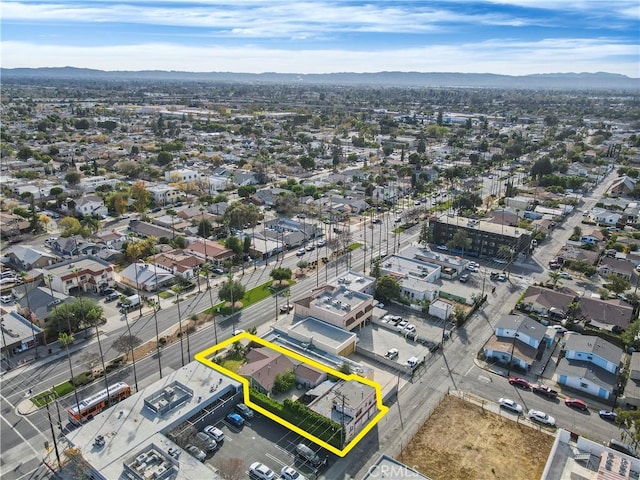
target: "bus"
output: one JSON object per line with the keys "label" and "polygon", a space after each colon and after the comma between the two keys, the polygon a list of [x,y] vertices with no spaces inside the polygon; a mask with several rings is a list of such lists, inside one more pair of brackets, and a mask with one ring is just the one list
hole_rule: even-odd
{"label": "bus", "polygon": [[67,410],[69,421],[75,425],[79,425],[86,421],[90,420],[97,414],[101,412],[106,408],[113,404],[120,402],[131,395],[131,388],[127,383],[119,382],[108,386],[108,389],[104,389],[80,401],[78,405],[75,405]]}

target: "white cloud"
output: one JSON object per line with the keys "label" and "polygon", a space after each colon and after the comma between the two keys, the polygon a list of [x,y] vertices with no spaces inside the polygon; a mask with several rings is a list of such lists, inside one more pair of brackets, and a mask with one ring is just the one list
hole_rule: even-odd
{"label": "white cloud", "polygon": [[412,33],[429,32],[450,24],[503,25],[519,26],[529,23],[528,19],[495,13],[471,14],[447,8],[431,7],[428,1],[409,4],[395,4],[391,2],[378,2],[363,4],[342,3],[310,0],[297,2],[278,0],[266,2],[256,1],[191,3],[187,5],[172,3],[135,1],[112,3],[75,2],[71,3],[39,3],[15,2],[4,0],[2,8],[3,21],[38,22],[93,23],[116,22],[120,23],[207,28],[218,29],[220,33],[246,37],[288,38],[297,36],[324,35],[333,32],[367,32]]}
{"label": "white cloud", "polygon": [[112,70],[143,70],[152,69],[206,72],[215,71],[260,73],[272,71],[277,72],[304,73],[402,71],[492,73],[519,75],[535,73],[590,72],[604,71],[638,77],[637,45],[617,43],[607,39],[547,39],[537,42],[506,41],[500,40],[460,45],[438,45],[419,48],[406,48],[390,50],[348,50],[330,49],[293,51],[252,46],[230,47],[215,45],[191,47],[166,43],[93,47],[40,44],[8,41],[0,45],[4,68],[72,66]]}

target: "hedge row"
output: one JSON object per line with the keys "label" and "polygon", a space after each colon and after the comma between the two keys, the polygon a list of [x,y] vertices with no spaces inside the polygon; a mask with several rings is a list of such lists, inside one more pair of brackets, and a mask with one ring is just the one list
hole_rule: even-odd
{"label": "hedge row", "polygon": [[264,394],[253,389],[250,389],[250,397],[251,401],[281,418],[337,448],[343,448],[342,441],[341,426],[337,423],[315,412],[302,403],[286,399],[282,404],[276,401]]}

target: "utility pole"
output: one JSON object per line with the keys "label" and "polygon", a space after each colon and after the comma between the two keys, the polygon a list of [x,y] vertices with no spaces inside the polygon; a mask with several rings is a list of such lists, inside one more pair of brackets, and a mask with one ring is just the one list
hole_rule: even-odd
{"label": "utility pole", "polygon": [[[62,470],[62,465],[58,448],[57,441],[49,407],[49,398],[48,396],[46,403],[47,414],[52,436],[57,461],[58,465],[58,470]],[[50,392],[51,395],[56,395],[52,392]]]}

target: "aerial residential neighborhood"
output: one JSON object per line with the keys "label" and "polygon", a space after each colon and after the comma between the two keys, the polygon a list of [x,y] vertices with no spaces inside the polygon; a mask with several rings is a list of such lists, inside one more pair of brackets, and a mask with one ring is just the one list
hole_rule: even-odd
{"label": "aerial residential neighborhood", "polygon": [[[199,83],[184,91],[162,81],[139,84],[137,94],[122,83],[100,83],[105,91],[93,92],[86,83],[54,80],[51,90],[17,76],[3,84],[0,240],[3,402],[12,406],[2,426],[3,461],[19,470],[22,441],[48,443],[39,461],[58,474],[86,478],[277,478],[378,478],[375,473],[400,468],[397,478],[447,478],[429,451],[458,457],[456,430],[436,423],[444,418],[461,422],[475,409],[500,419],[500,433],[540,446],[526,466],[538,478],[600,478],[590,474],[613,465],[629,479],[640,474],[637,456],[640,355],[640,254],[640,139],[637,120],[637,92],[598,92],[576,111],[571,99],[586,92],[529,91],[536,100],[553,99],[554,107],[532,108],[528,100],[513,94],[496,106],[494,90],[453,89],[462,104],[433,91],[403,90],[375,103],[370,87],[305,86],[302,90],[286,85],[248,85],[240,98],[231,85],[218,84],[215,97]],[[485,452],[488,464],[508,479],[510,471]],[[364,97],[358,106],[334,109],[352,94]],[[278,91],[279,103],[261,105]],[[613,100],[619,105],[619,116],[609,114]],[[29,419],[29,431],[18,425],[21,419]],[[447,468],[466,468],[463,459]]]}

